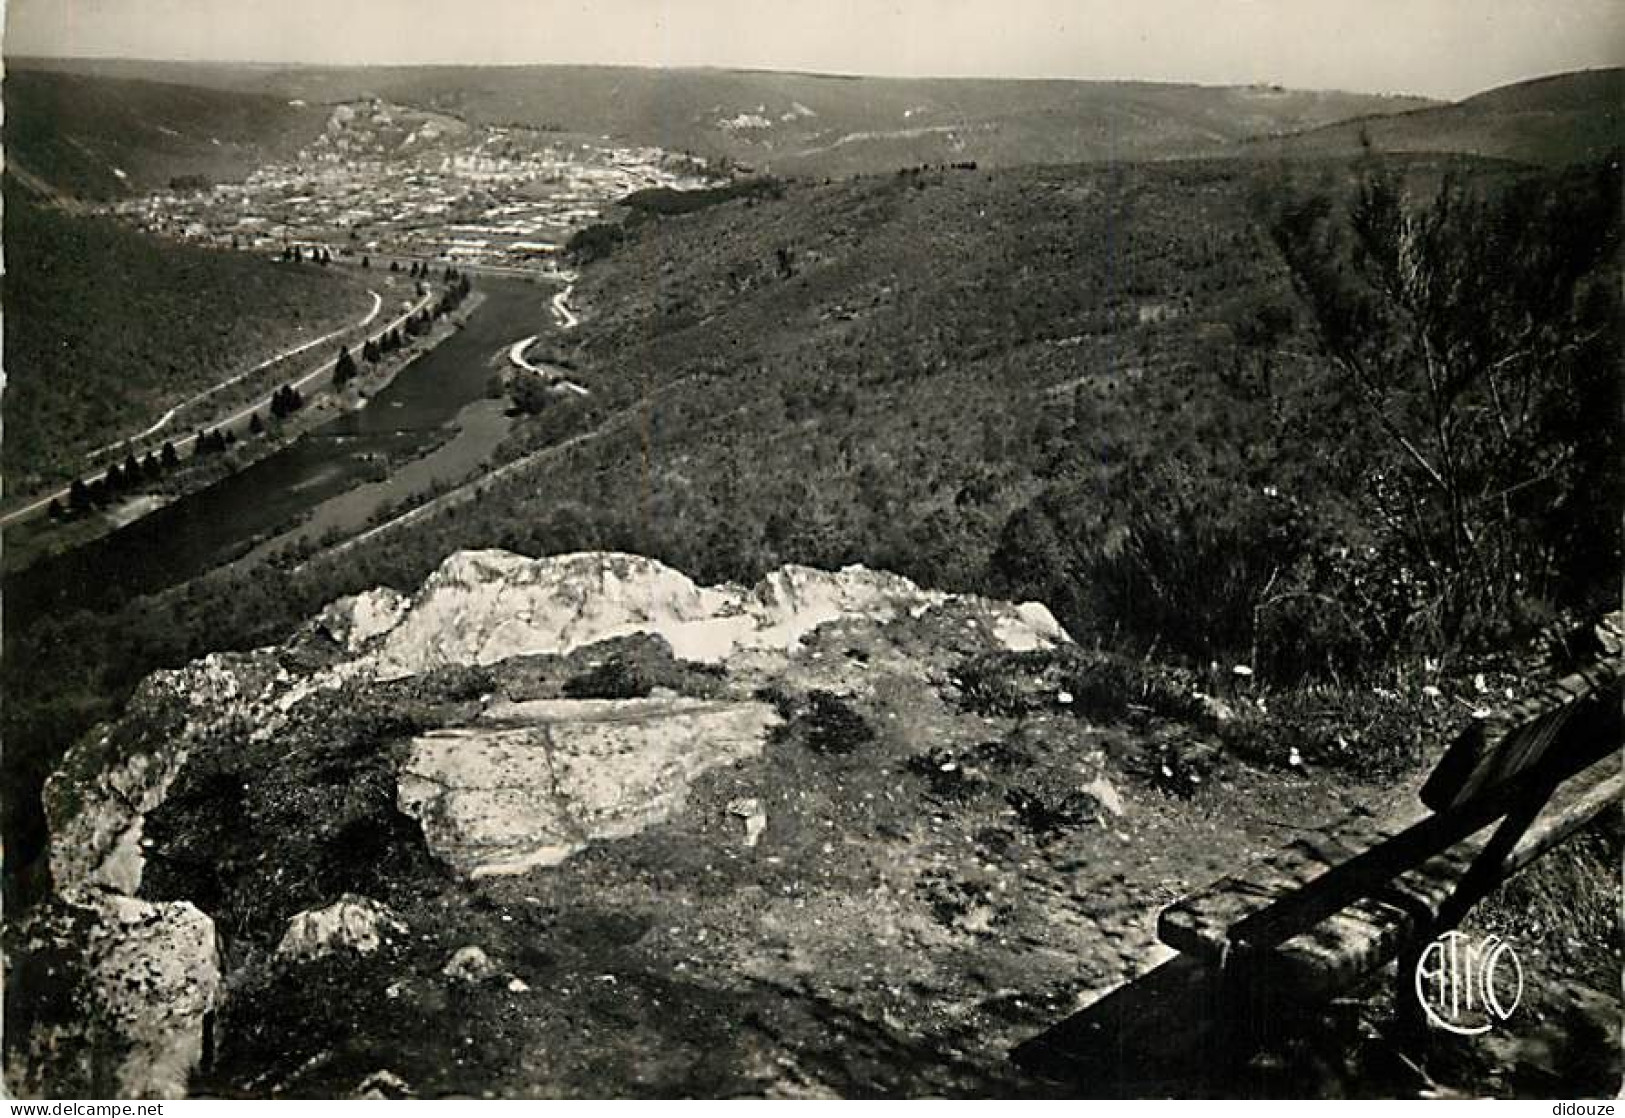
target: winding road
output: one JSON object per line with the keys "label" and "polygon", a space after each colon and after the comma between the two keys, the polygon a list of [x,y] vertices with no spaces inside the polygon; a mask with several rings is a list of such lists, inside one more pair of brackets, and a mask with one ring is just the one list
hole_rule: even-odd
{"label": "winding road", "polygon": [[508,351],[509,362],[517,367],[541,377],[549,383],[565,389],[584,397],[591,394],[586,388],[565,377],[556,371],[534,365],[524,355],[529,346],[534,343],[538,336],[534,334],[521,339],[513,344]]}
{"label": "winding road", "polygon": [[[208,395],[276,362],[309,350],[351,330],[363,329],[376,319],[382,308],[382,297],[375,292],[369,292],[375,300],[374,308],[360,321],[284,352],[177,405],[143,435],[155,433],[172,420],[174,415],[200,398]],[[45,512],[53,500],[66,500],[71,492],[70,484],[0,516],[0,528]],[[410,317],[429,306],[435,294],[431,287],[418,301],[392,320],[364,337],[374,340],[403,325]],[[272,396],[268,395],[209,425],[211,429],[228,428],[243,421],[255,412],[269,406]],[[289,384],[299,391],[333,370],[337,361],[335,356]],[[197,441],[197,433],[173,441],[179,453]],[[80,479],[89,484],[101,476],[102,470],[96,470]],[[143,436],[132,436],[110,446],[121,446]]]}
{"label": "winding road", "polygon": [[368,313],[360,320],[281,352],[240,373],[207,388],[175,405],[150,427],[136,434],[124,437],[88,452],[87,459],[133,442],[137,442],[163,429],[181,412],[214,394],[237,383],[250,376],[281,361],[292,358],[356,329],[363,329],[373,321],[382,310],[383,298],[375,291],[368,291],[374,303]]}

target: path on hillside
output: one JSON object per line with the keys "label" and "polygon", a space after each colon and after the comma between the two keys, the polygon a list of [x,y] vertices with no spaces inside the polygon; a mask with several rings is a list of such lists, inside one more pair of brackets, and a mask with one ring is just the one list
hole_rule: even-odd
{"label": "path on hillside", "polygon": [[[65,501],[69,497],[72,487],[71,483],[55,491],[48,493],[26,505],[0,516],[0,528],[43,512],[53,500]],[[405,324],[408,319],[428,307],[433,297],[433,290],[429,289],[418,301],[395,318],[367,336],[367,340],[375,340]],[[268,407],[273,397],[268,394],[211,425],[214,428],[224,428],[240,422],[261,408]],[[331,371],[336,366],[336,356],[290,383],[297,392]],[[197,441],[198,435],[194,433],[173,442],[176,451],[180,452]],[[101,471],[97,470],[78,479],[89,485],[100,476]],[[358,325],[364,326],[376,317],[375,311]],[[318,339],[304,348],[317,344],[326,339]],[[353,325],[345,330],[357,328]]]}
{"label": "path on hillside", "polygon": [[151,426],[139,433],[121,438],[88,452],[86,458],[93,458],[106,451],[116,449],[128,443],[139,441],[163,429],[182,411],[218,392],[278,362],[292,358],[355,329],[363,329],[371,323],[382,310],[383,298],[375,291],[368,291],[374,303],[365,316],[355,323],[340,327],[328,333],[276,354],[245,370],[205,389],[175,405]]}
{"label": "path on hillside", "polygon": [[552,307],[554,312],[558,317],[562,328],[567,330],[572,329],[579,324],[579,319],[570,309],[568,305],[569,298],[573,294],[574,282],[568,282],[565,286],[552,297]]}
{"label": "path on hillside", "polygon": [[581,385],[566,377],[557,369],[540,367],[530,362],[524,355],[529,346],[535,342],[538,336],[534,334],[518,340],[507,350],[510,363],[521,369],[541,377],[551,385],[555,385],[584,397],[590,395],[589,391]]}

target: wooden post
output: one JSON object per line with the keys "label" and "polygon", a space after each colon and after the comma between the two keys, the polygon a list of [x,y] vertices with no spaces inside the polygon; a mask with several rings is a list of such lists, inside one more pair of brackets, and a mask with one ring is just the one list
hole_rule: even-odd
{"label": "wooden post", "polygon": [[1548,804],[1561,781],[1543,775],[1536,778],[1529,789],[1513,804],[1492,837],[1481,850],[1463,875],[1451,896],[1441,905],[1436,923],[1435,935],[1456,928],[1471,908],[1491,892],[1508,874],[1507,860]]}

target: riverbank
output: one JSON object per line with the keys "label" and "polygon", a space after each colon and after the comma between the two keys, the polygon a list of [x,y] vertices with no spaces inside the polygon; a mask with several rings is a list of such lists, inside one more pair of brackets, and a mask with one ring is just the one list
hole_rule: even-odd
{"label": "riverbank", "polygon": [[[330,420],[365,407],[369,399],[386,389],[402,371],[453,335],[482,303],[484,295],[477,289],[450,314],[434,321],[429,332],[415,337],[402,333],[403,346],[374,364],[357,361],[357,377],[341,391],[325,391],[285,417],[270,419],[261,435],[248,434],[255,409],[240,410],[209,428],[213,430],[242,429],[243,433],[222,453],[204,456],[194,454],[149,489],[134,494],[107,508],[57,522],[43,517],[6,526],[4,534],[3,567],[7,574],[21,572],[42,559],[59,556],[105,537],[248,468],[281,451]],[[309,388],[332,365],[330,361],[292,382]],[[433,301],[434,291],[413,304],[413,312]],[[398,323],[391,315],[391,328]]]}
{"label": "riverbank", "polygon": [[[383,388],[371,391],[363,407],[359,393],[343,407],[333,404],[300,419],[302,436],[278,439],[275,446],[237,448],[254,456],[206,455],[220,462],[217,480],[132,522],[64,552],[40,556],[25,569],[6,571],[7,628],[49,615],[111,609],[240,561],[264,543],[297,528],[317,507],[349,491],[382,481],[457,438],[464,409],[494,392],[493,363],[513,340],[548,322],[552,284],[492,279],[478,284],[484,300],[476,311],[456,316],[463,327],[447,336],[437,329],[432,353],[423,350]],[[389,497],[392,505],[408,494]]]}
{"label": "riverbank", "polygon": [[[396,315],[420,298],[414,287],[389,276],[368,278],[356,273],[343,277],[362,298],[358,306],[333,307],[310,323],[307,315],[279,330],[263,330],[262,346],[247,346],[247,352],[271,353],[251,365],[179,399],[174,394],[187,391],[186,378],[176,371],[166,392],[144,406],[130,405],[118,411],[126,426],[150,422],[138,432],[110,425],[101,433],[102,443],[78,452],[72,461],[44,474],[25,468],[10,468],[0,516],[0,528],[47,516],[53,500],[66,507],[76,480],[89,487],[132,452],[137,459],[160,452],[166,442],[181,453],[194,441],[196,432],[212,428],[244,409],[265,405],[276,386],[307,376],[317,359],[310,351],[328,348],[329,364],[341,345],[355,346],[402,321]],[[177,343],[166,337],[125,339],[124,345],[140,344],[139,364],[168,363],[172,370],[182,355],[176,352]],[[22,405],[8,396],[8,407]]]}
{"label": "riverbank", "polygon": [[454,420],[455,434],[427,453],[412,459],[379,480],[334,496],[302,518],[298,525],[253,548],[241,561],[249,565],[262,561],[291,569],[323,548],[341,543],[482,475],[496,449],[513,424],[511,410],[503,397],[476,401],[466,406]]}

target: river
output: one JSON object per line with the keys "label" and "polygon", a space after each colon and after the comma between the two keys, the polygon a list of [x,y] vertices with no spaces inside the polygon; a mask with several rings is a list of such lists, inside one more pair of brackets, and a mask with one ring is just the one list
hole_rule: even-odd
{"label": "river", "polygon": [[[21,629],[47,609],[115,608],[119,603],[187,580],[239,557],[295,520],[377,480],[381,455],[395,471],[444,444],[474,415],[513,340],[541,329],[550,321],[553,285],[486,276],[475,282],[485,297],[460,330],[406,368],[364,408],[338,416],[249,467],[80,548],[37,562],[4,580],[5,624]],[[467,446],[458,449],[466,464]]]}

